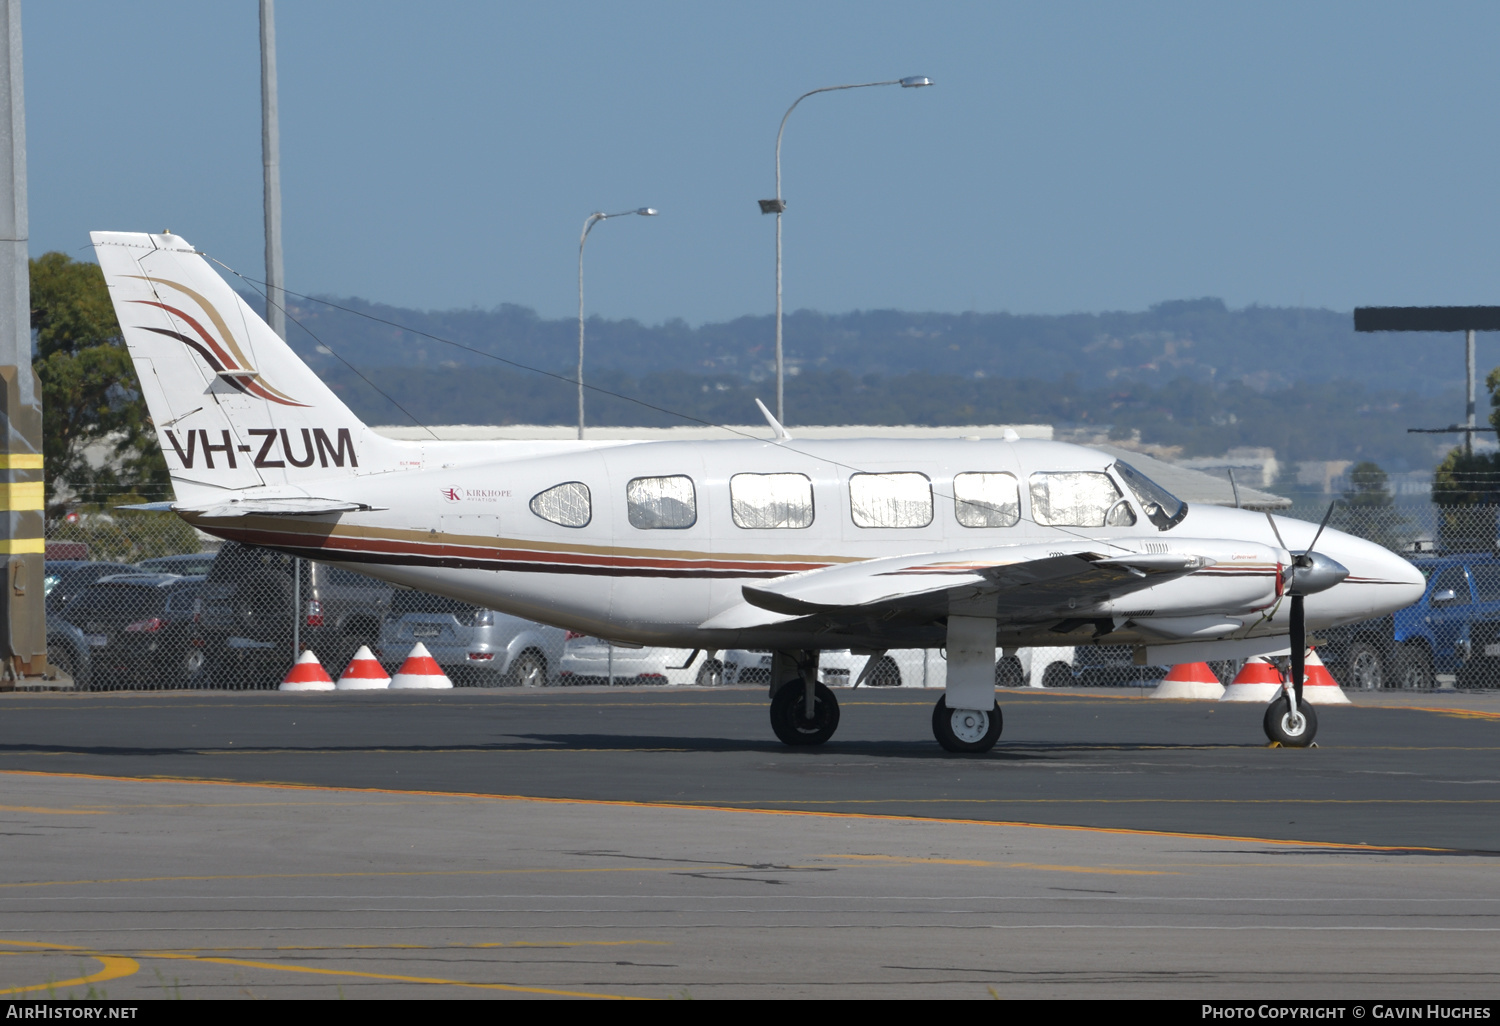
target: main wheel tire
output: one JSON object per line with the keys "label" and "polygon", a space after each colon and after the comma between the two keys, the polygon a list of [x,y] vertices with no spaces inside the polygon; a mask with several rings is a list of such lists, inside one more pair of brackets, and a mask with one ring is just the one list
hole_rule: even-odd
{"label": "main wheel tire", "polygon": [[1025,687],[1027,682],[1025,672],[1018,657],[1009,655],[998,660],[995,666],[995,686],[1006,688]]}
{"label": "main wheel tire", "polygon": [[507,673],[507,682],[513,686],[533,688],[546,686],[548,679],[546,659],[535,651],[527,650],[520,654],[512,664]]}
{"label": "main wheel tire", "polygon": [[1398,652],[1396,661],[1395,684],[1402,689],[1430,690],[1436,685],[1431,655],[1425,647],[1419,644],[1402,645]]}
{"label": "main wheel tire", "polygon": [[1384,661],[1378,647],[1369,641],[1356,641],[1350,644],[1346,656],[1348,687],[1367,690],[1379,690],[1386,686]]}
{"label": "main wheel tire", "polygon": [[832,692],[820,682],[815,686],[814,715],[810,720],[805,716],[805,686],[802,680],[794,679],[783,684],[772,698],[770,709],[771,726],[778,739],[786,744],[798,746],[819,745],[830,739],[836,731],[840,716],[838,704]]}
{"label": "main wheel tire", "polygon": [[955,753],[981,753],[989,751],[996,743],[1003,729],[1003,718],[998,701],[988,713],[977,710],[949,710],[945,696],[938,700],[933,710],[933,733],[939,744],[947,751]]}
{"label": "main wheel tire", "polygon": [[1073,672],[1067,665],[1059,662],[1053,662],[1046,667],[1042,678],[1043,687],[1052,688],[1073,686],[1076,682]]}
{"label": "main wheel tire", "polygon": [[1306,747],[1312,744],[1317,732],[1317,717],[1314,707],[1307,702],[1299,703],[1297,717],[1292,717],[1289,699],[1283,695],[1269,704],[1264,717],[1264,729],[1268,739],[1285,747]]}
{"label": "main wheel tire", "polygon": [[695,684],[700,687],[718,687],[724,683],[724,668],[722,662],[717,659],[706,659],[698,671]]}

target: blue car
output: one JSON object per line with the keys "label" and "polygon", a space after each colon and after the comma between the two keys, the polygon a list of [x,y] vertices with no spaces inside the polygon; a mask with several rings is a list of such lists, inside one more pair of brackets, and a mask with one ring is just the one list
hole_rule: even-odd
{"label": "blue car", "polygon": [[1393,688],[1428,689],[1435,687],[1437,674],[1459,674],[1475,653],[1472,632],[1477,624],[1500,619],[1500,558],[1491,552],[1418,557],[1412,560],[1428,580],[1426,591],[1419,601],[1386,617],[1328,630],[1320,653],[1342,685],[1354,688]]}

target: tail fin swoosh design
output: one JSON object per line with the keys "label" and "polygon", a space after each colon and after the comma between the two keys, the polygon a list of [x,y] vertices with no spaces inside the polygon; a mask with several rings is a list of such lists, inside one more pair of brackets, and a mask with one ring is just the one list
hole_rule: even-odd
{"label": "tail fin swoosh design", "polygon": [[410,447],[372,432],[188,243],[176,235],[96,232],[91,237],[181,503],[217,502],[225,489],[289,486],[295,492],[316,481],[394,470],[421,463],[405,458]]}

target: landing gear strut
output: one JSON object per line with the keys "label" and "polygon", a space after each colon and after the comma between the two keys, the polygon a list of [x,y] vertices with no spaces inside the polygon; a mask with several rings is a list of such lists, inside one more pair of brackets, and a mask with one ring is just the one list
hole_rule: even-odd
{"label": "landing gear strut", "polygon": [[938,699],[933,712],[933,733],[940,746],[952,753],[980,753],[989,751],[996,743],[1003,729],[1003,719],[1000,707],[997,701],[989,712],[965,709],[949,709],[946,697]]}
{"label": "landing gear strut", "polygon": [[836,731],[840,716],[838,704],[832,692],[820,682],[813,689],[812,716],[807,716],[806,687],[803,679],[791,679],[776,690],[770,705],[770,717],[772,728],[779,740],[788,745],[819,745],[830,739]]}

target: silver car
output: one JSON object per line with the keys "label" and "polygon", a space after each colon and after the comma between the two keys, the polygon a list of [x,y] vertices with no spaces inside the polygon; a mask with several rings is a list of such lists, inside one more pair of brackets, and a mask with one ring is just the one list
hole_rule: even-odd
{"label": "silver car", "polygon": [[421,642],[457,686],[499,686],[541,687],[549,684],[563,652],[564,631],[458,601],[418,591],[401,589],[395,592],[381,627],[378,656],[389,670],[397,668],[414,645]]}

